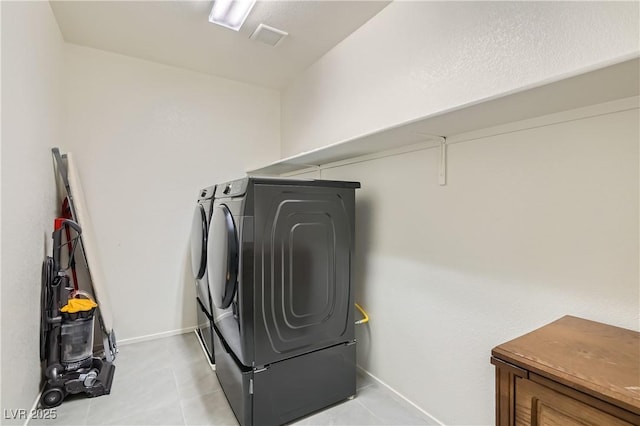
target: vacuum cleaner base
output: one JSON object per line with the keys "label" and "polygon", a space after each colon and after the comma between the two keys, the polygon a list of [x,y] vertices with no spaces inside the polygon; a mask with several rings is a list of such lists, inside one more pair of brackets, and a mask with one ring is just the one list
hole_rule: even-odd
{"label": "vacuum cleaner base", "polygon": [[99,358],[93,358],[90,367],[64,373],[53,379],[48,380],[44,390],[40,399],[40,404],[42,408],[52,408],[60,405],[68,394],[74,394],[85,393],[89,398],[109,394],[110,392],[116,366]]}

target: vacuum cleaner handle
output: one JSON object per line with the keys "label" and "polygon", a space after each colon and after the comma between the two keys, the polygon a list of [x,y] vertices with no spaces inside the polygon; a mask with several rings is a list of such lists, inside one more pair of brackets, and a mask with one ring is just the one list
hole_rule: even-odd
{"label": "vacuum cleaner handle", "polygon": [[67,225],[71,228],[75,230],[79,235],[82,233],[82,229],[78,223],[70,219],[66,218],[57,218],[55,219],[54,228],[54,234],[58,231],[64,226]]}
{"label": "vacuum cleaner handle", "polygon": [[54,272],[56,275],[60,272],[61,268],[62,233],[63,229],[67,226],[73,229],[81,236],[82,230],[80,226],[77,222],[70,219],[62,218],[56,218],[54,224],[54,230],[52,235],[53,241],[53,248]]}

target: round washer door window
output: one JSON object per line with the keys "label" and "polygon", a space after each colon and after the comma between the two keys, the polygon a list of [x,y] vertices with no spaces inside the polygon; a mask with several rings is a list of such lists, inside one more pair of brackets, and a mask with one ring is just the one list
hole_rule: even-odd
{"label": "round washer door window", "polygon": [[205,211],[202,205],[198,204],[195,209],[192,222],[191,245],[191,258],[193,275],[198,281],[204,277],[206,269],[207,227]]}
{"label": "round washer door window", "polygon": [[230,305],[235,293],[238,268],[238,245],[235,226],[232,215],[227,206],[223,204],[215,207],[212,215],[207,245],[207,257],[208,277],[212,301],[218,308],[225,309]]}

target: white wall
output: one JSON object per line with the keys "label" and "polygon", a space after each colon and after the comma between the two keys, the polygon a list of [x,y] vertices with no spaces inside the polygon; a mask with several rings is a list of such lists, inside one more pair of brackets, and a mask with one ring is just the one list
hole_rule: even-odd
{"label": "white wall", "polygon": [[60,87],[63,41],[48,2],[1,2],[2,43],[1,47],[2,61],[2,254],[1,310],[2,314],[2,423],[24,423],[24,419],[12,421],[4,418],[4,410],[30,409],[39,390],[41,373],[39,360],[40,298],[41,268],[53,227],[56,199],[51,147],[61,144],[60,132],[62,119]]}
{"label": "white wall", "polygon": [[437,185],[438,149],[431,149],[323,170],[322,178],[360,181],[363,187],[357,191],[356,298],[372,317],[367,327],[358,328],[358,363],[437,419],[450,425],[494,423],[494,369],[489,360],[492,347],[568,314],[638,330],[640,314],[638,216],[640,118],[638,109],[456,144],[449,147],[447,186]]}
{"label": "white wall", "polygon": [[195,326],[195,295],[188,251],[191,220],[199,189],[225,180],[243,176],[249,165],[272,162],[279,152],[279,92],[75,45],[66,45],[66,138],[78,164],[96,237],[115,320],[114,328],[120,341]]}
{"label": "white wall", "polygon": [[[357,197],[357,297],[372,317],[368,327],[359,329],[358,363],[445,424],[492,424],[494,420],[494,372],[489,360],[492,347],[569,313],[628,328],[639,329],[639,259],[638,110],[514,132],[450,146],[447,186],[437,185],[438,150],[427,150],[323,170],[320,177],[362,181]],[[394,2],[306,70],[282,95],[282,153],[284,157],[484,99],[537,85],[639,55],[639,3],[553,2]]]}
{"label": "white wall", "polygon": [[[2,408],[29,408],[38,390],[38,309],[25,309],[14,300],[39,300],[40,268],[54,213],[53,171],[49,147],[59,146],[74,153],[83,181],[116,318],[115,328],[120,340],[194,326],[195,314],[187,251],[191,216],[198,188],[241,175],[247,167],[276,160],[282,122],[282,154],[288,155],[581,70],[638,53],[638,3],[472,3],[394,2],[309,69],[283,93],[281,121],[278,92],[63,43],[47,2],[2,4]],[[449,184],[440,188],[435,181],[436,151],[427,150],[324,171],[323,178],[358,179],[364,184],[358,195],[358,296],[373,317],[367,332],[359,334],[359,363],[447,424],[493,422],[493,375],[488,359],[491,346],[567,313],[638,329],[638,117],[635,111],[546,127],[450,147]]]}
{"label": "white wall", "polygon": [[343,140],[493,96],[530,86],[639,54],[639,2],[435,2],[395,1],[319,60],[284,90],[282,102],[282,157]]}

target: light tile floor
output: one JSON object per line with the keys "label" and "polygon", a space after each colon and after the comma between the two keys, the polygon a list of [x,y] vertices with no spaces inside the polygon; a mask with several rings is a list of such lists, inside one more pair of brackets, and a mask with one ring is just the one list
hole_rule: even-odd
{"label": "light tile floor", "polygon": [[[234,425],[238,424],[215,375],[208,365],[195,333],[180,335],[128,345],[120,346],[111,394],[95,398],[87,398],[81,395],[69,396],[56,410],[57,416],[55,420],[30,420],[29,425],[202,425]],[[352,400],[346,401],[301,419],[294,423],[300,425],[424,425],[433,424],[423,414],[369,377],[359,372],[357,379],[357,396]]]}

